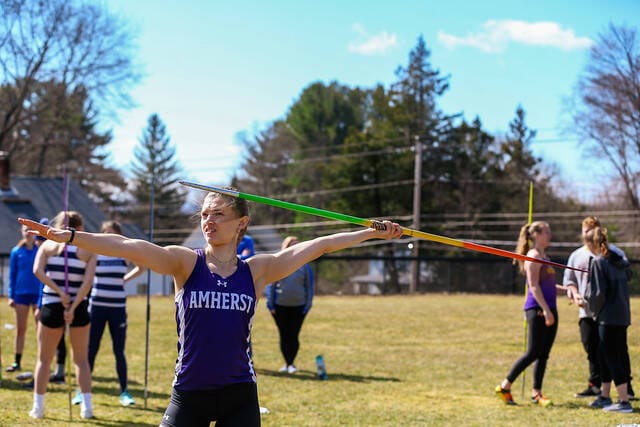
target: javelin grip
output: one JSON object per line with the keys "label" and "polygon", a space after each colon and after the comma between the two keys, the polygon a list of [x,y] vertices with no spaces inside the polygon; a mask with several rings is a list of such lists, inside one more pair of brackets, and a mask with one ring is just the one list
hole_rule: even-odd
{"label": "javelin grip", "polygon": [[375,229],[376,230],[381,231],[385,231],[386,230],[386,226],[383,222],[375,220],[371,220],[370,223],[371,221],[370,227]]}

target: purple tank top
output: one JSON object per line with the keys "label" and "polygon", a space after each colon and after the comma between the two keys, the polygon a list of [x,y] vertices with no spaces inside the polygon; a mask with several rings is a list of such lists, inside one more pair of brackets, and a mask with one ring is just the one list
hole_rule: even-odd
{"label": "purple tank top", "polygon": [[[556,297],[557,293],[556,288],[556,283],[555,270],[552,266],[542,265],[539,274],[539,285],[542,291],[545,300],[550,309],[556,309]],[[524,307],[524,310],[535,308],[540,308],[531,291],[530,287],[528,287],[527,295]]]}
{"label": "purple tank top", "polygon": [[249,353],[250,331],[255,311],[256,297],[253,280],[248,264],[239,259],[236,271],[228,277],[224,278],[210,271],[206,264],[204,250],[196,249],[197,261],[191,274],[181,290],[175,296],[178,343],[178,357],[176,363],[173,385],[177,390],[205,390],[218,389],[230,384],[257,381]]}

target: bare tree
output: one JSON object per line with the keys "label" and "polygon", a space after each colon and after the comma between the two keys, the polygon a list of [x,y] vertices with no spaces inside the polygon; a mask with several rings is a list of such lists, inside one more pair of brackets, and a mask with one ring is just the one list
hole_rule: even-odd
{"label": "bare tree", "polygon": [[599,159],[610,164],[620,180],[621,193],[624,207],[636,209],[640,208],[640,52],[636,28],[610,24],[607,31],[600,35],[596,43],[592,46],[588,63],[579,79],[570,108],[574,126],[572,130],[579,136],[581,145],[587,148],[592,158]]}
{"label": "bare tree", "polygon": [[[121,19],[95,4],[85,3],[75,0],[0,0],[0,103],[0,148],[12,154],[22,144],[29,144],[35,141],[21,141],[21,128],[26,122],[55,108],[51,103],[37,102],[37,87],[46,82],[55,82],[72,93],[80,88],[88,94],[89,101],[104,112],[114,111],[113,108],[131,105],[127,90],[140,78],[133,61],[134,44],[130,29]],[[41,108],[37,112],[32,107],[36,104]]]}

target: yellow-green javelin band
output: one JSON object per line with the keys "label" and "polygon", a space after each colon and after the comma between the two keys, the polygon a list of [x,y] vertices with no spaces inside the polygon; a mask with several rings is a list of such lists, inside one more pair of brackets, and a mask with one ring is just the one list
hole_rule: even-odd
{"label": "yellow-green javelin band", "polygon": [[[374,221],[353,216],[303,205],[232,190],[185,181],[179,181],[180,184],[209,192],[214,192],[251,201],[327,218],[346,222],[367,227],[374,227]],[[441,243],[452,246],[460,247],[472,250],[496,255],[513,259],[532,262],[580,271],[586,271],[578,268],[571,267],[558,263],[542,259],[535,258],[512,252],[487,246],[424,232],[403,227],[403,235],[411,236],[422,239]]]}

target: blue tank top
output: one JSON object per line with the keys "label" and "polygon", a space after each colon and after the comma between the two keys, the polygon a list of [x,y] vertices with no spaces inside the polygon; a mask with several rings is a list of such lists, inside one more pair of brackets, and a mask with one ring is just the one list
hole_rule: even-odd
{"label": "blue tank top", "polygon": [[178,343],[178,357],[176,363],[173,387],[178,390],[207,390],[218,389],[234,383],[257,382],[250,355],[250,332],[255,311],[256,297],[253,280],[248,264],[244,261],[238,260],[237,270],[228,277],[224,278],[210,271],[206,263],[204,250],[196,249],[197,261],[191,274],[180,291],[175,296]]}
{"label": "blue tank top", "polygon": [[[556,309],[556,294],[557,296],[556,283],[555,270],[553,267],[546,265],[542,265],[539,274],[539,286],[541,289],[545,300],[550,309]],[[527,295],[524,307],[524,310],[535,308],[540,308],[531,291],[530,287],[528,287]]]}

